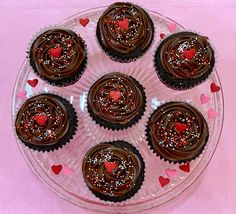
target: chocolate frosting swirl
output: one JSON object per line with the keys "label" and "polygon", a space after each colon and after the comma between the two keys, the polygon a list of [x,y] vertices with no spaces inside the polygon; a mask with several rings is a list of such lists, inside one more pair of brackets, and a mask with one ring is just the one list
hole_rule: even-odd
{"label": "chocolate frosting swirl", "polygon": [[30,62],[34,69],[42,78],[48,80],[50,83],[50,80],[56,82],[61,80],[65,80],[69,79],[81,70],[82,66],[85,62],[86,58],[86,52],[85,45],[82,39],[75,33],[73,31],[60,29],[55,29],[53,30],[49,30],[38,36],[32,45],[30,52]]}
{"label": "chocolate frosting swirl", "polygon": [[[102,199],[106,200],[117,201],[121,201],[124,195],[128,195],[134,189],[135,185],[139,182],[140,178],[144,176],[144,163],[141,156],[137,150],[130,144],[124,141],[113,141],[115,142],[106,143],[106,142],[96,145],[89,150],[86,154],[83,161],[82,168],[83,174],[86,184],[93,193]],[[111,172],[107,170],[105,164],[108,163],[116,163]]]}
{"label": "chocolate frosting swirl", "polygon": [[[98,22],[97,29],[97,35],[100,37],[99,41],[102,47],[106,50],[112,50],[121,57],[125,58],[125,56],[132,57],[132,53],[137,51],[145,52],[151,44],[154,34],[154,30],[153,23],[151,19],[147,13],[140,7],[136,5],[128,3],[122,2],[117,2],[108,7],[104,12],[100,18]],[[128,19],[128,27],[126,28],[120,27],[119,22],[122,22],[126,19]]]}
{"label": "chocolate frosting swirl", "polygon": [[67,109],[69,107],[65,105],[66,101],[62,98],[56,95],[50,94],[40,94],[29,99],[23,104],[18,112],[15,123],[16,128],[16,132],[21,141],[25,143],[30,145],[34,145],[38,147],[43,146],[41,147],[53,145],[61,142],[67,134],[70,128],[70,116]]}
{"label": "chocolate frosting swirl", "polygon": [[183,102],[169,102],[157,108],[151,116],[148,122],[147,128],[147,132],[149,143],[152,149],[162,158],[169,160],[171,162],[184,162],[189,161],[197,157],[202,151],[204,147],[208,140],[209,134],[208,126],[206,121],[201,113],[194,107],[187,103]]}
{"label": "chocolate frosting swirl", "polygon": [[[88,95],[88,108],[93,117],[98,118],[102,121],[104,126],[117,125],[116,129],[122,126],[128,126],[132,123],[139,119],[143,113],[145,106],[145,95],[143,87],[133,78],[124,74],[115,72],[109,74],[105,75],[94,83],[90,89]],[[114,99],[111,95],[111,93],[118,93],[118,99]]]}
{"label": "chocolate frosting swirl", "polygon": [[214,57],[214,53],[208,41],[208,37],[198,35],[198,34],[190,32],[180,32],[182,33],[175,34],[171,36],[166,38],[163,42],[162,47],[160,50],[160,58],[162,66],[165,70],[166,73],[170,75],[174,79],[194,79],[202,77],[205,74],[209,72],[212,68],[214,63],[212,61]]}

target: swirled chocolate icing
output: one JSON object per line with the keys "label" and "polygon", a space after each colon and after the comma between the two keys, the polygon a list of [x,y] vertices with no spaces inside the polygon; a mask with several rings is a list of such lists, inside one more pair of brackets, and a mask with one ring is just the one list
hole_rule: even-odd
{"label": "swirled chocolate icing", "polygon": [[84,178],[87,186],[95,195],[104,200],[117,201],[125,200],[135,194],[138,190],[143,180],[144,172],[144,163],[141,156],[137,150],[130,144],[126,142],[122,141],[116,141],[108,143],[101,143],[91,148],[86,154],[83,161],[82,168]]}
{"label": "swirled chocolate icing", "polygon": [[86,52],[85,45],[82,39],[76,34],[73,31],[60,29],[52,29],[54,30],[49,30],[38,36],[32,45],[30,52],[30,63],[34,69],[43,79],[47,80],[51,83],[61,84],[61,80],[69,80],[73,81],[77,75],[77,78],[85,65],[86,57]]}
{"label": "swirled chocolate icing", "polygon": [[154,28],[153,23],[151,19],[147,13],[140,7],[136,5],[129,3],[122,2],[118,2],[113,4],[107,8],[99,19],[97,26],[97,34],[99,41],[101,45],[106,51],[115,53],[122,58],[136,57],[141,54],[145,52],[149,47],[153,39],[154,33]]}
{"label": "swirled chocolate icing", "polygon": [[201,113],[194,107],[187,103],[183,102],[169,102],[157,108],[151,116],[148,122],[147,127],[147,134],[150,146],[156,154],[163,158],[172,162],[184,162],[189,161],[197,157],[202,151],[204,147],[208,140],[209,134],[208,126],[206,121]]}
{"label": "swirled chocolate icing", "polygon": [[145,107],[146,99],[143,87],[132,77],[118,72],[115,72],[105,75],[94,83],[90,89],[88,95],[88,109],[93,118],[99,122],[104,126],[109,128],[111,126],[117,128],[127,127],[136,122],[142,116]]}
{"label": "swirled chocolate icing", "polygon": [[18,112],[15,123],[16,133],[22,142],[29,146],[29,147],[38,149],[43,148],[49,147],[56,144],[60,144],[64,142],[66,136],[71,130],[71,126],[75,126],[75,124],[69,124],[73,122],[74,118],[72,120],[71,116],[69,102],[62,98],[56,95],[50,94],[40,94],[29,99],[22,105]]}

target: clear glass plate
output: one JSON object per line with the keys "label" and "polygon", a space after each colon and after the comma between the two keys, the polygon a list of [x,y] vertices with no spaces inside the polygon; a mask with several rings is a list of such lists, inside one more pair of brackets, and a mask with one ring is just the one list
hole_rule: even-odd
{"label": "clear glass plate", "polygon": [[[31,150],[18,141],[18,145],[21,152],[30,167],[38,178],[51,190],[61,197],[79,206],[94,210],[111,213],[118,212],[135,212],[147,209],[161,204],[175,197],[182,192],[196,180],[206,167],[213,155],[218,143],[221,132],[223,120],[223,96],[222,91],[215,93],[211,93],[209,85],[213,82],[221,86],[216,69],[208,80],[202,84],[190,90],[182,91],[176,91],[168,88],[160,82],[154,69],[153,64],[153,56],[156,48],[160,40],[160,33],[170,34],[167,26],[174,21],[155,12],[149,11],[155,25],[155,38],[151,47],[143,57],[134,62],[128,63],[120,63],[112,61],[100,48],[97,41],[95,32],[97,20],[105,8],[96,8],[75,15],[65,20],[55,27],[62,27],[73,30],[82,36],[87,43],[88,51],[88,63],[86,71],[80,80],[73,85],[61,88],[49,85],[36,76],[29,64],[27,59],[24,61],[15,84],[12,106],[12,113],[13,123],[18,109],[24,101],[17,96],[23,89],[27,91],[27,98],[38,93],[49,92],[58,94],[68,99],[73,105],[77,112],[79,120],[79,127],[78,131],[70,143],[66,144],[63,148],[53,152],[44,153]],[[148,147],[145,136],[145,125],[152,111],[161,103],[170,100],[182,100],[187,101],[198,108],[203,114],[208,122],[210,131],[210,136],[208,144],[200,157],[190,163],[190,172],[185,172],[179,169],[179,165],[165,162],[156,157]],[[84,183],[81,168],[81,163],[85,154],[88,149],[99,142],[106,141],[119,140],[127,141],[135,145],[142,155],[146,164],[144,183],[136,195],[130,199],[120,203],[105,202],[95,197],[89,190]],[[86,97],[89,89],[93,82],[105,74],[113,71],[116,71],[128,74],[135,78],[144,86],[147,97],[147,105],[145,113],[141,120],[129,129],[122,131],[113,131],[105,129],[96,124],[89,116],[87,110]],[[162,188],[159,182],[159,175],[167,178],[166,169],[176,169],[175,176],[170,178],[170,183]],[[213,107],[218,114],[217,118],[211,119],[207,118],[207,110]],[[206,104],[200,104],[200,95],[203,93],[211,97],[211,101]],[[51,171],[51,166],[59,164],[63,166],[62,171],[57,175]],[[27,80],[36,78],[40,81],[34,89],[27,84]],[[89,18],[89,24],[84,28],[79,22],[80,18]],[[183,30],[183,27],[177,24],[177,30]]]}

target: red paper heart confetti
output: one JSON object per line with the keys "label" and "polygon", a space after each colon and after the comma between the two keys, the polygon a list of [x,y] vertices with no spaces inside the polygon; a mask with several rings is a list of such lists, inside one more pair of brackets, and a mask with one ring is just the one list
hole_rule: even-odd
{"label": "red paper heart confetti", "polygon": [[38,83],[38,79],[35,79],[31,80],[27,80],[27,83],[32,87],[36,87],[36,86]]}
{"label": "red paper heart confetti", "polygon": [[17,93],[17,97],[23,100],[27,98],[26,96],[27,92],[25,90],[21,91],[18,95]]}
{"label": "red paper heart confetti", "polygon": [[208,96],[204,94],[201,94],[200,97],[201,104],[204,104],[210,102],[210,99],[212,99]]}
{"label": "red paper heart confetti", "polygon": [[58,47],[56,48],[52,48],[48,50],[48,51],[50,55],[56,58],[59,58],[61,56],[63,48],[62,50],[62,47]]}
{"label": "red paper heart confetti", "polygon": [[103,163],[105,164],[104,165],[106,169],[106,170],[109,174],[112,173],[113,170],[116,169],[117,165],[116,162],[112,162],[107,161]]}
{"label": "red paper heart confetti", "polygon": [[161,187],[167,186],[165,185],[169,184],[170,180],[169,178],[165,178],[162,176],[159,177],[159,181],[161,185]]}
{"label": "red paper heart confetti", "polygon": [[121,96],[121,95],[120,91],[110,91],[109,94],[111,98],[115,101],[119,100]]}
{"label": "red paper heart confetti", "polygon": [[79,20],[80,24],[84,27],[87,27],[85,26],[89,23],[89,19],[87,18],[82,18],[80,19]]}
{"label": "red paper heart confetti", "polygon": [[180,168],[181,170],[186,172],[190,172],[190,164],[188,161],[186,164],[182,165],[179,166],[179,170]]}
{"label": "red paper heart confetti", "polygon": [[167,36],[163,33],[161,33],[160,36],[161,39],[163,39]]}
{"label": "red paper heart confetti", "polygon": [[212,93],[220,91],[220,86],[216,85],[217,84],[213,82],[213,84],[212,82],[210,86],[211,90]]}
{"label": "red paper heart confetti", "polygon": [[52,172],[57,175],[61,172],[62,168],[62,165],[60,164],[58,165],[52,165],[51,168]]}
{"label": "red paper heart confetti", "polygon": [[176,122],[175,125],[176,130],[180,133],[184,131],[187,127],[187,125],[182,123]]}
{"label": "red paper heart confetti", "polygon": [[117,25],[123,29],[128,30],[129,28],[129,19],[128,18],[124,18],[121,22],[121,20],[117,22]]}
{"label": "red paper heart confetti", "polygon": [[38,122],[36,123],[42,126],[46,124],[47,120],[48,119],[46,115],[36,115],[35,117],[35,121]]}
{"label": "red paper heart confetti", "polygon": [[191,50],[184,49],[183,51],[185,58],[188,58],[186,59],[191,60],[195,55],[196,54],[196,50],[193,48],[189,49]]}

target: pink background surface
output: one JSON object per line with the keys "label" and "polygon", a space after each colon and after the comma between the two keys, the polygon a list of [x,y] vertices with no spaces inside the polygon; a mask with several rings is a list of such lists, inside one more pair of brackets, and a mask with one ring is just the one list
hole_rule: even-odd
{"label": "pink background surface", "polygon": [[[0,213],[28,213],[32,214],[73,213],[89,214],[94,213],[74,206],[55,195],[37,180],[26,164],[17,147],[11,126],[11,102],[14,83],[25,54],[26,48],[31,35],[41,28],[58,22],[80,11],[99,6],[107,5],[115,1],[107,0],[52,0],[48,1],[44,0],[10,0],[6,1],[0,0],[0,120],[0,140],[1,144],[0,157]],[[222,0],[212,0],[208,1],[200,0],[161,0],[135,0],[146,8],[156,11],[175,20],[188,29],[192,29],[209,36],[215,47],[217,54],[217,67],[224,90],[225,106],[225,118],[223,131],[218,148],[211,162],[202,176],[191,187],[178,197],[164,205],[144,212],[144,214],[161,213],[172,213],[177,214],[190,213],[236,213],[236,140],[234,131],[236,126],[236,92],[235,88],[236,80],[235,62],[236,58],[236,1]]]}

